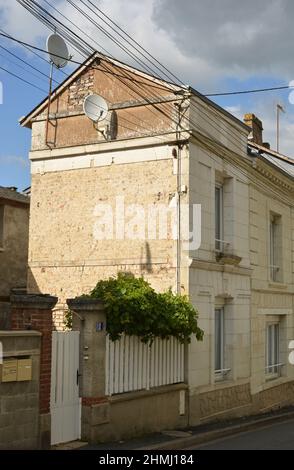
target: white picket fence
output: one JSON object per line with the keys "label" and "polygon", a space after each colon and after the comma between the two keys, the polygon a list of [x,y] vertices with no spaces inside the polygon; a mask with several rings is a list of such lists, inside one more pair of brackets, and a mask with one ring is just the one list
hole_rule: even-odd
{"label": "white picket fence", "polygon": [[139,337],[123,335],[121,339],[114,342],[107,337],[106,350],[106,395],[110,395],[153,388],[165,385],[184,382],[184,346],[174,338],[166,340],[156,339],[151,346],[142,343]]}

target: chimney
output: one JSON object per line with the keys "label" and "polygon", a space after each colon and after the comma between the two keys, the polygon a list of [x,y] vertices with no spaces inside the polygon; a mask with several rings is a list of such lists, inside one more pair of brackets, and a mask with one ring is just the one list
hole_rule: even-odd
{"label": "chimney", "polygon": [[244,117],[244,121],[247,126],[251,128],[251,132],[248,139],[255,143],[261,145],[263,145],[263,138],[262,134],[263,128],[261,120],[260,120],[253,114],[245,114]]}

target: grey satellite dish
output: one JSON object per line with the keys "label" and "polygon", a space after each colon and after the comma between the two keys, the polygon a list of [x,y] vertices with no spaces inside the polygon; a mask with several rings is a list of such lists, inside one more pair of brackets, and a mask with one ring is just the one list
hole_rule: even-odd
{"label": "grey satellite dish", "polygon": [[104,121],[107,116],[109,110],[106,101],[101,96],[94,94],[87,96],[84,101],[84,106],[83,104],[85,114],[88,118],[95,122],[102,121],[103,119]]}
{"label": "grey satellite dish", "polygon": [[70,58],[68,49],[66,44],[63,38],[57,34],[51,34],[47,39],[47,50],[49,53],[51,61],[57,68],[62,68],[66,66]]}

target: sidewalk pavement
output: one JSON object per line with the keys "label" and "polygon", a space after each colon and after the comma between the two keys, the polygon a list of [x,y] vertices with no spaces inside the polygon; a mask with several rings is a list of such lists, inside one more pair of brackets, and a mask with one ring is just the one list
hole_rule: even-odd
{"label": "sidewalk pavement", "polygon": [[124,441],[105,443],[89,444],[78,441],[53,447],[53,450],[106,450],[182,450],[188,447],[194,446],[227,436],[233,435],[250,430],[268,426],[274,423],[281,422],[294,419],[294,406],[262,414],[223,421],[208,424],[204,424],[179,430],[169,430],[158,433],[155,433]]}

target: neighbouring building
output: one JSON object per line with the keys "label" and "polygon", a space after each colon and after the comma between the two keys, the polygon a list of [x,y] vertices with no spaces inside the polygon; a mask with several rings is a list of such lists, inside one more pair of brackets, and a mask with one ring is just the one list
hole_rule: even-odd
{"label": "neighbouring building", "polygon": [[[262,123],[253,115],[246,115],[245,124],[191,88],[176,86],[154,78],[116,61],[107,62],[107,74],[102,60],[96,53],[56,89],[52,98],[48,131],[46,124],[48,100],[44,101],[22,120],[21,125],[32,128],[32,145],[30,156],[32,173],[28,284],[29,292],[51,293],[60,299],[54,315],[56,328],[63,328],[63,310],[67,299],[90,291],[99,279],[125,271],[144,276],[158,290],[171,288],[188,294],[199,311],[199,323],[205,334],[203,342],[192,341],[186,353],[186,379],[189,389],[189,421],[191,425],[225,416],[243,415],[293,402],[294,368],[287,361],[288,342],[293,336],[294,217],[293,206],[294,195],[293,160],[272,152],[262,141]],[[83,109],[84,98],[92,92],[103,96],[110,107],[106,120],[95,124],[85,116]],[[201,204],[201,244],[186,246],[187,233],[192,226],[194,204]],[[174,236],[171,222],[160,232],[160,211],[176,206],[177,226],[180,242]],[[142,213],[149,223],[142,228]],[[100,223],[104,210],[105,224]]]}
{"label": "neighbouring building", "polygon": [[267,409],[287,402],[293,393],[294,367],[288,360],[290,351],[289,345],[294,336],[294,208],[293,204],[294,200],[294,160],[278,153],[270,149],[269,144],[263,142],[261,121],[253,115],[245,115],[245,122],[250,125],[253,130],[248,147],[248,154],[251,160],[251,167],[247,170],[250,177],[250,210],[249,214],[250,244],[250,262],[252,271],[251,282],[251,391],[260,401],[262,409]]}
{"label": "neighbouring building", "polygon": [[26,288],[28,260],[28,245],[29,223],[29,205],[30,201],[28,196],[21,193],[17,192],[16,188],[6,188],[0,186],[0,281],[0,330],[7,326],[7,313],[9,309],[9,297],[11,289],[16,288]]}

